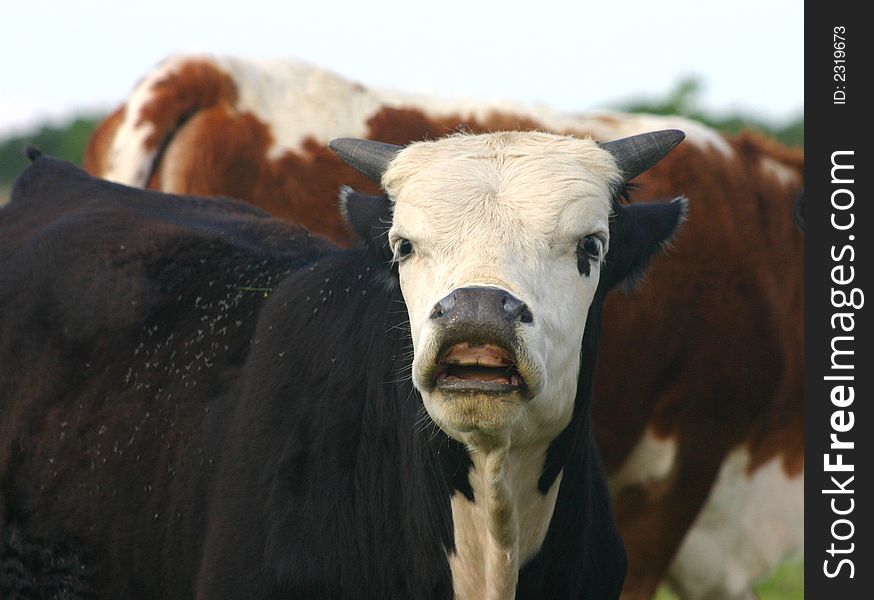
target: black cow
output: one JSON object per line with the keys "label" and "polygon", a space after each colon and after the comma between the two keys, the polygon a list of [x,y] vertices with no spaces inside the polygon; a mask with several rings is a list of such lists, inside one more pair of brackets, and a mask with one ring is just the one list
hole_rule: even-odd
{"label": "black cow", "polygon": [[[367,249],[343,250],[243,203],[137,190],[95,179],[68,164],[31,153],[34,162],[17,181],[10,204],[0,211],[0,598],[433,598],[472,597],[471,576],[485,598],[616,598],[626,569],[587,415],[602,299],[610,287],[639,272],[681,219],[683,203],[622,205],[617,194],[588,218],[612,211],[606,260],[607,231],[583,231],[572,262],[581,286],[592,285],[594,295],[587,308],[585,324],[569,417],[536,460],[512,445],[497,456],[518,487],[481,487],[494,457],[488,444],[508,436],[493,420],[459,432],[459,420],[436,426],[422,397],[457,405],[499,403],[501,419],[537,411],[538,391],[548,389],[523,358],[522,342],[547,319],[537,303],[491,286],[459,288],[436,304],[426,325],[451,331],[424,392],[411,376],[411,301],[404,288],[405,267],[425,255],[424,241],[385,240],[393,206],[389,200],[346,193],[346,211],[356,231],[368,233]],[[507,535],[528,550],[502,566],[484,551],[482,565],[467,554],[478,536],[499,547]],[[547,506],[542,535],[531,544],[531,527],[512,502],[525,496],[530,513]],[[461,523],[484,506],[489,520]],[[668,151],[660,141],[647,159],[650,164]],[[622,153],[611,148],[619,167],[603,166],[623,174]],[[501,320],[501,335],[488,333],[492,318]],[[506,488],[510,504],[489,504]],[[517,490],[533,468],[532,489]],[[466,338],[459,322],[478,331]]]}

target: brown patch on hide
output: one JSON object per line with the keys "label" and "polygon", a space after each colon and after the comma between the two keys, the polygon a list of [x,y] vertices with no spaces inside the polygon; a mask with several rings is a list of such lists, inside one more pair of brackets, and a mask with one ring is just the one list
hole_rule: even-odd
{"label": "brown patch on hide", "polygon": [[[629,556],[629,573],[623,599],[650,598],[706,499],[727,455],[741,444],[749,448],[752,456],[749,473],[778,456],[787,475],[798,476],[803,466],[803,236],[792,220],[793,203],[800,190],[802,155],[745,133],[729,140],[736,154],[733,158],[685,144],[640,178],[635,201],[667,199],[683,193],[690,198],[689,216],[666,255],[654,259],[645,281],[630,295],[615,294],[604,303],[603,330],[593,405],[594,426],[608,471],[617,472],[648,427],[677,443],[675,464],[667,479],[652,486],[631,486],[615,495],[616,514]],[[759,166],[765,156],[798,173],[797,186],[764,175]],[[617,365],[632,365],[633,377],[617,369]]]}
{"label": "brown patch on hide", "polygon": [[154,84],[150,91],[152,97],[141,109],[137,125],[148,124],[153,127],[153,131],[145,141],[146,149],[153,150],[161,146],[173,131],[177,127],[196,111],[220,105],[230,108],[236,104],[239,96],[236,84],[229,74],[221,70],[214,63],[204,60],[191,60],[185,62],[177,69]]}

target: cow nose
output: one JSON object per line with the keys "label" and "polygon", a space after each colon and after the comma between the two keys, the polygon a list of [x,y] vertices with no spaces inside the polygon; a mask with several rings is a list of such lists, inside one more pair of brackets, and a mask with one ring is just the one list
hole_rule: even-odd
{"label": "cow nose", "polygon": [[436,320],[454,321],[461,320],[485,323],[490,321],[495,322],[519,322],[528,324],[533,322],[533,315],[525,303],[507,291],[497,288],[478,286],[473,286],[455,289],[435,304],[429,318]]}

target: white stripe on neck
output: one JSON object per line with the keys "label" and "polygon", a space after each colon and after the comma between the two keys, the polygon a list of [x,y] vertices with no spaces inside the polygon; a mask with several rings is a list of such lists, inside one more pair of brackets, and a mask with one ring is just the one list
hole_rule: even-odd
{"label": "white stripe on neck", "polygon": [[520,567],[538,551],[544,540],[554,509],[561,478],[561,473],[545,495],[539,491],[538,484],[546,458],[547,444],[532,448],[516,449],[505,446],[483,450],[470,450],[472,463],[468,476],[474,495],[474,502],[469,501],[462,493],[456,493],[451,500],[455,539],[455,550],[449,557],[456,600],[514,600]]}

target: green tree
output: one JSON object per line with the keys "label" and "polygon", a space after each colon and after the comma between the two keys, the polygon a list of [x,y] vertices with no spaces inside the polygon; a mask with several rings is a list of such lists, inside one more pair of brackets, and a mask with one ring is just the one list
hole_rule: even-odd
{"label": "green tree", "polygon": [[27,161],[24,152],[26,145],[30,143],[41,149],[45,153],[81,165],[88,139],[104,115],[82,115],[63,125],[45,125],[30,133],[11,137],[0,141],[0,187],[10,187],[19,173],[26,167]]}
{"label": "green tree", "polygon": [[785,124],[775,125],[750,115],[741,113],[720,117],[714,116],[700,106],[700,94],[705,88],[698,77],[688,77],[680,80],[674,88],[663,99],[641,99],[617,103],[617,109],[630,112],[643,112],[664,115],[679,115],[699,121],[727,134],[733,134],[745,129],[758,131],[781,142],[787,146],[803,147],[803,115],[792,116]]}

